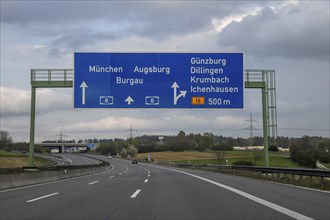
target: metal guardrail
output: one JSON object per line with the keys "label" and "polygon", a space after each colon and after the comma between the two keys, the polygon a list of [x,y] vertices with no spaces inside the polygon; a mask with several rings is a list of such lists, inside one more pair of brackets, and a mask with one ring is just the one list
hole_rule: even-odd
{"label": "metal guardrail", "polygon": [[271,174],[273,173],[280,174],[298,175],[303,176],[327,177],[330,177],[330,170],[318,169],[309,169],[293,168],[289,168],[267,167],[249,166],[227,165],[220,165],[206,164],[198,165],[180,164],[176,164],[174,165],[179,167],[194,168],[216,168],[220,170],[227,170],[232,169],[230,170],[244,171],[259,172]]}
{"label": "metal guardrail", "polygon": [[167,165],[184,168],[199,169],[206,169],[226,173],[232,173],[240,175],[257,176],[262,177],[268,179],[270,176],[273,180],[275,178],[280,179],[286,179],[287,175],[291,175],[292,180],[296,176],[300,177],[300,181],[304,175],[310,178],[310,182],[313,183],[313,177],[317,177],[321,179],[321,187],[323,188],[325,187],[325,183],[324,179],[330,179],[330,170],[320,169],[315,169],[293,168],[267,167],[249,166],[229,165],[203,164],[199,165],[185,164],[178,164],[172,163]]}

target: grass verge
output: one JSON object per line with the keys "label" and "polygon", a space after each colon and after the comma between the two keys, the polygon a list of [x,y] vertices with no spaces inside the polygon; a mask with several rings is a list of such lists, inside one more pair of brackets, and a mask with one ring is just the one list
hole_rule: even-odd
{"label": "grass verge", "polygon": [[[214,152],[210,151],[204,152],[190,151],[192,152],[155,152],[149,153],[151,158],[155,161],[171,163],[204,164],[218,164],[218,161],[215,156]],[[257,160],[254,159],[253,151],[225,151],[223,157],[224,155],[224,161],[228,160],[228,165],[232,165],[235,162],[244,160],[245,161],[250,161],[258,166],[264,166],[264,162],[263,153],[260,151],[261,157]],[[277,152],[275,153],[271,153],[269,157],[270,166],[275,167],[279,167],[296,168],[300,166],[296,163],[291,161],[286,153]],[[137,155],[137,159],[144,160],[148,157],[148,153],[142,153]]]}
{"label": "grass verge", "polygon": [[[21,168],[26,167],[30,164],[29,163],[28,155],[21,154],[17,153],[5,152],[2,151],[1,153],[0,160],[0,169],[17,168]],[[37,167],[45,167],[54,165],[54,163],[53,161],[38,157],[35,156],[34,159],[34,165]]]}

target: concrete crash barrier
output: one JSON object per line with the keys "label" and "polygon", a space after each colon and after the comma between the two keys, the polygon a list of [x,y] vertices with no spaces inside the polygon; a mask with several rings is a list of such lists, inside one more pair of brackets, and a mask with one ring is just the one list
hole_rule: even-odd
{"label": "concrete crash barrier", "polygon": [[33,173],[34,174],[34,178],[37,184],[46,182],[55,181],[61,179],[58,176],[56,171],[43,171],[39,172]]}
{"label": "concrete crash barrier", "polygon": [[105,165],[97,167],[83,167],[85,168],[72,167],[69,169],[65,169],[46,171],[32,171],[28,172],[26,171],[21,173],[1,174],[0,177],[0,190],[4,190],[14,188],[26,186],[43,183],[55,181],[65,179],[81,176],[87,175],[100,172],[105,171],[111,168],[111,166],[103,166]]}
{"label": "concrete crash barrier", "polygon": [[3,189],[1,188],[6,189],[12,188],[14,187],[11,180],[11,175],[0,175],[0,179],[1,187],[0,189]]}
{"label": "concrete crash barrier", "polygon": [[[18,187],[27,185],[31,185],[36,183],[35,181],[32,173],[14,173],[16,174],[11,174],[11,177],[10,177],[13,187]],[[2,178],[1,180],[1,185],[2,183]]]}

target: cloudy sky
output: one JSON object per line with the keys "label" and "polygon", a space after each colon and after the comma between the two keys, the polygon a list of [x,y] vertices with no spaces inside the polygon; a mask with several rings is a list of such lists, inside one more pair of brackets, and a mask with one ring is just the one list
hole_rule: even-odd
{"label": "cloudy sky", "polygon": [[[182,1],[16,1],[1,1],[1,130],[8,130],[15,141],[29,141],[30,105],[30,69],[39,68],[73,68],[73,53],[78,52],[245,52],[245,69],[272,69],[276,71],[276,84],[278,127],[278,135],[299,137],[303,135],[315,135],[329,137],[329,6],[329,1]],[[248,137],[248,132],[242,130],[250,125],[246,121],[252,112],[256,128],[262,129],[261,106],[261,92],[257,90],[245,89],[244,109],[228,110],[221,109],[217,110],[143,110],[103,109],[73,110],[73,89],[37,89],[36,141],[55,139],[62,129],[66,139],[126,137],[132,124],[135,135],[150,134],[176,134],[181,130],[192,132],[212,132],[218,135]],[[262,130],[256,130],[255,135],[262,135]]]}

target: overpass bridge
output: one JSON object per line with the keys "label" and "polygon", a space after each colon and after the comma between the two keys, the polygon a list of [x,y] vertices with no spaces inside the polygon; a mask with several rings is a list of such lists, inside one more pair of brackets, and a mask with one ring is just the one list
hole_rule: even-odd
{"label": "overpass bridge", "polygon": [[59,143],[41,143],[41,146],[45,148],[54,149],[58,149],[58,153],[63,153],[67,151],[67,149],[70,149],[70,152],[75,151],[86,151],[97,148],[97,144],[91,143],[65,143],[61,142]]}

